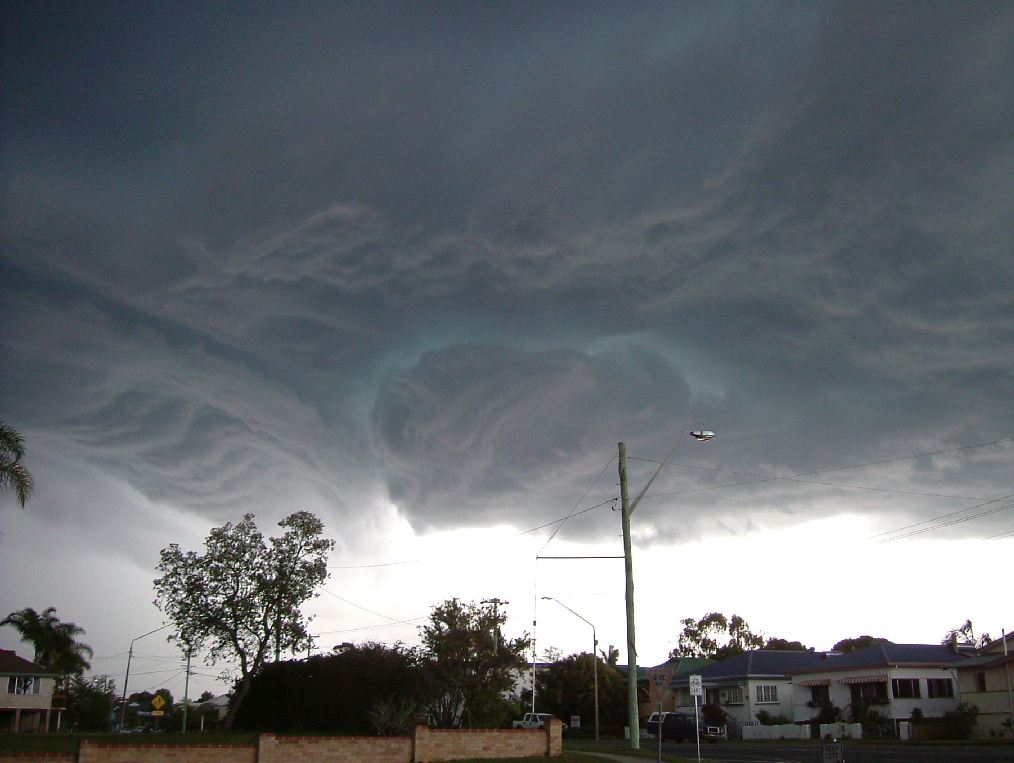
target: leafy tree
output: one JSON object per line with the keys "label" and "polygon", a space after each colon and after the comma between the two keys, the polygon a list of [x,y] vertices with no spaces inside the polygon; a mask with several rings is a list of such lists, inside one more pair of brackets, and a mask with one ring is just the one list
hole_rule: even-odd
{"label": "leafy tree", "polygon": [[678,645],[670,654],[670,658],[687,657],[704,657],[720,660],[752,649],[761,648],[764,644],[763,637],[753,633],[744,619],[736,614],[727,619],[722,613],[712,612],[696,621],[689,617],[681,621],[683,630],[679,638]]}
{"label": "leafy tree", "polygon": [[767,650],[790,651],[814,651],[813,647],[808,647],[797,641],[789,641],[785,639],[774,637],[770,637],[764,643],[763,648]]}
{"label": "leafy tree", "polygon": [[273,646],[276,657],[283,651],[300,650],[308,644],[307,621],[301,613],[300,605],[314,596],[327,577],[327,557],[335,542],[322,537],[323,525],[312,513],[298,511],[278,523],[286,532],[267,543],[255,525],[253,514],[246,514],[241,522],[213,529],[205,541],[206,553],[183,552],[176,543],[163,550],[158,570],[164,575],[154,581],[157,606],[165,613],[176,630],[169,637],[187,649],[202,648],[210,665],[224,659],[238,661],[239,684],[223,726],[230,729],[248,691],[253,676],[264,664]]}
{"label": "leafy tree", "polygon": [[83,629],[73,623],[60,621],[54,607],[48,607],[41,614],[30,608],[10,613],[0,624],[13,626],[21,635],[22,640],[32,644],[35,651],[34,661],[41,666],[58,674],[65,679],[70,676],[79,676],[91,666],[88,660],[92,654],[92,649],[86,644],[77,641],[77,637],[86,633]]}
{"label": "leafy tree", "polygon": [[987,632],[976,638],[972,622],[969,618],[961,627],[949,630],[940,642],[943,644],[957,644],[968,645],[979,648],[988,644],[992,640]]}
{"label": "leafy tree", "polygon": [[563,720],[578,714],[582,719],[582,725],[590,725],[595,716],[595,679],[594,670],[598,669],[599,709],[600,726],[623,726],[626,722],[626,677],[616,669],[601,659],[594,659],[590,653],[572,654],[554,662],[545,669],[538,672],[536,678],[536,693],[540,712],[548,712]]}
{"label": "leafy tree", "polygon": [[428,675],[419,651],[399,644],[391,646],[375,643],[368,643],[358,646],[349,644],[331,654],[314,656],[305,660],[276,662],[265,665],[253,679],[249,693],[236,718],[235,728],[288,733],[333,733],[355,735],[406,733],[423,717],[429,694]]}
{"label": "leafy tree", "polygon": [[0,422],[0,491],[13,491],[22,507],[24,507],[33,490],[34,484],[31,474],[21,461],[25,454],[24,441],[23,437],[19,431],[4,422]]}
{"label": "leafy tree", "polygon": [[72,730],[84,732],[105,732],[109,730],[114,703],[115,682],[107,674],[89,678],[74,677],[71,681],[67,697],[67,722]]}
{"label": "leafy tree", "polygon": [[494,728],[506,725],[514,708],[504,697],[513,687],[515,673],[526,666],[524,652],[531,646],[528,636],[507,640],[500,631],[508,616],[497,607],[483,607],[474,603],[464,603],[454,597],[433,608],[428,625],[421,627],[421,640],[432,682],[434,719],[437,726],[443,728],[465,726],[475,728]]}
{"label": "leafy tree", "polygon": [[889,639],[877,637],[873,637],[868,635],[864,635],[859,637],[843,639],[838,642],[832,647],[832,651],[844,653],[849,653],[872,646],[883,643],[891,643]]}

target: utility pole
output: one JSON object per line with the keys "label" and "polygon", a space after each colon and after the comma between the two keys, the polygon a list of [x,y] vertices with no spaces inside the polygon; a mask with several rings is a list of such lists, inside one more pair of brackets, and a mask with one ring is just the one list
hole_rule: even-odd
{"label": "utility pole", "polygon": [[492,604],[494,613],[494,626],[493,630],[494,646],[494,654],[496,654],[498,650],[499,635],[499,618],[498,613],[500,605],[506,605],[510,603],[496,598],[492,599],[484,600],[480,604]]}
{"label": "utility pole", "polygon": [[187,726],[187,721],[189,702],[189,680],[191,673],[191,667],[192,647],[188,646],[187,655],[186,677],[185,681],[182,726],[182,732],[186,734]]}
{"label": "utility pole", "polygon": [[631,749],[640,749],[640,741],[639,718],[637,696],[637,659],[635,639],[634,602],[634,591],[632,565],[632,548],[630,528],[630,506],[627,476],[627,460],[625,443],[621,442],[618,445],[618,467],[620,483],[622,532],[624,553],[626,626],[627,640],[627,694],[629,738]]}

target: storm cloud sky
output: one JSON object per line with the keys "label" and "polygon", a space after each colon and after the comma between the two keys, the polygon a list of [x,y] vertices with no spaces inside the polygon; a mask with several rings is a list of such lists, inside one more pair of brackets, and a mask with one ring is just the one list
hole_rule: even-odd
{"label": "storm cloud sky", "polygon": [[[544,549],[618,552],[616,443],[627,442],[634,493],[688,428],[716,430],[712,443],[682,442],[633,517],[644,577],[674,575],[708,594],[638,628],[659,643],[641,662],[660,663],[678,635],[678,620],[716,610],[821,648],[859,633],[930,642],[969,617],[998,634],[1011,610],[946,585],[940,564],[962,570],[964,586],[986,586],[1011,555],[1014,365],[1014,9],[1008,3],[478,3],[40,3],[12,2],[3,12],[0,418],[24,432],[37,491],[23,512],[8,493],[0,510],[0,610],[51,606],[87,630],[101,671],[115,674],[129,640],[163,623],[151,602],[158,550],[174,542],[196,549],[210,528],[254,512],[263,530],[299,508],[317,512],[338,544],[327,594],[314,602],[318,625],[340,640],[412,638],[413,621],[445,597],[513,597],[516,630],[530,629],[534,555]],[[833,633],[807,629],[765,594],[834,580],[843,587],[857,567],[878,570],[863,586],[921,587],[936,609],[900,610],[894,623],[857,603]],[[622,590],[563,564],[535,575],[538,589],[589,613],[622,638]],[[724,543],[737,543],[735,554],[775,554],[766,571],[730,563]],[[435,552],[449,568],[424,571],[410,562]],[[465,554],[478,542],[508,558]],[[402,624],[401,632],[369,631],[377,623]],[[23,649],[5,628],[0,644]]]}

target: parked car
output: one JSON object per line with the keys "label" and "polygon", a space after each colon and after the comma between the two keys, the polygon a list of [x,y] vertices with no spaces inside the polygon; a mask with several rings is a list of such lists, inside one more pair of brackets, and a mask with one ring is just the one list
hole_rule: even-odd
{"label": "parked car", "polygon": [[[513,721],[513,729],[543,729],[547,723],[556,718],[552,714],[544,713],[526,713],[523,719]],[[568,727],[564,724],[564,730]]]}
{"label": "parked car", "polygon": [[[661,732],[663,741],[673,740],[679,743],[696,740],[699,732],[700,739],[715,743],[723,736],[720,727],[708,727],[692,715],[684,713],[668,712],[662,714]],[[658,725],[657,714],[653,714],[646,724],[647,733],[658,736]]]}

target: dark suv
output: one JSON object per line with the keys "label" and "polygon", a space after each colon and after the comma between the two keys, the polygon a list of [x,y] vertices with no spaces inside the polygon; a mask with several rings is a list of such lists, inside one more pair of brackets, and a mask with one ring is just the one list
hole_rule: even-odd
{"label": "dark suv", "polygon": [[[689,714],[669,712],[662,715],[662,741],[672,740],[681,743],[688,740],[692,741],[697,739],[698,727],[700,730],[700,738],[712,742],[717,742],[719,735],[717,731],[697,722],[696,718]],[[647,732],[657,734],[658,721],[649,720],[646,726]]]}

